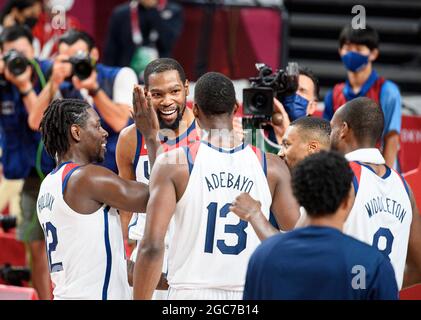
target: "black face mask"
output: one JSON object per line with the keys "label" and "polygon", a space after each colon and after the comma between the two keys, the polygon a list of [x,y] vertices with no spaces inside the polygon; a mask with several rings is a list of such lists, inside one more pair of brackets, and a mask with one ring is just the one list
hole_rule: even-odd
{"label": "black face mask", "polygon": [[36,17],[27,17],[24,22],[24,25],[28,26],[31,29],[37,24],[38,20],[38,18]]}

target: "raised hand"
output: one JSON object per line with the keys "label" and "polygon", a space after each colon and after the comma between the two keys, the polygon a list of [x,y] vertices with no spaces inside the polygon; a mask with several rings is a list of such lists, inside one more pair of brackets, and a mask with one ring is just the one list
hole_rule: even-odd
{"label": "raised hand", "polygon": [[159,129],[160,129],[157,114],[153,106],[152,105],[150,93],[146,95],[143,89],[140,85],[136,85],[133,90],[133,108],[132,117],[135,123],[137,128],[142,134],[146,139],[156,139]]}

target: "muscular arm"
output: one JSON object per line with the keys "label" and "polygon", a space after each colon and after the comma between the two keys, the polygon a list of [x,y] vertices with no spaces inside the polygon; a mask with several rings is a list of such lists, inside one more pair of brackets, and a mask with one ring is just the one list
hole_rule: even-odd
{"label": "muscular arm", "polygon": [[[133,165],[133,161],[135,156],[136,144],[136,134],[135,129],[132,125],[122,130],[122,132],[120,133],[116,147],[116,161],[118,169],[119,176],[124,179],[131,180],[135,181],[136,179],[134,170]],[[121,215],[120,215],[122,226],[123,235],[124,239],[128,239],[128,226],[133,212],[131,212],[120,210]]]}
{"label": "muscular arm", "polygon": [[149,197],[148,186],[144,184],[123,179],[110,170],[100,166],[90,164],[77,169],[72,175],[68,182],[64,195],[65,200],[72,209],[78,212],[88,214],[93,212],[99,208],[102,204],[106,204],[114,208],[129,211],[144,212],[146,209],[146,205]]}
{"label": "muscular arm", "polygon": [[291,181],[291,175],[284,161],[278,157],[272,154],[267,154],[268,166],[268,178],[275,186],[273,191],[271,211],[274,214],[278,224],[283,231],[290,230],[294,228],[300,216],[299,211],[299,206],[292,192]]}
{"label": "muscular arm", "polygon": [[399,135],[396,131],[392,131],[387,134],[384,139],[384,146],[383,155],[385,159],[386,163],[386,165],[392,168],[394,167],[394,163],[395,163],[398,151],[399,141]]}
{"label": "muscular arm", "polygon": [[165,248],[165,237],[169,223],[175,209],[177,199],[175,185],[173,179],[175,165],[165,164],[165,156],[158,158],[152,171],[150,181],[150,197],[147,208],[147,217],[144,236],[141,244],[139,248],[138,257],[136,260],[134,272],[134,299],[151,299],[152,295],[160,280]]}
{"label": "muscular arm", "polygon": [[405,270],[404,275],[403,288],[411,286],[416,284],[421,283],[421,217],[418,210],[412,191],[408,186],[410,192],[410,196],[413,214],[411,226],[408,246],[408,250]]}

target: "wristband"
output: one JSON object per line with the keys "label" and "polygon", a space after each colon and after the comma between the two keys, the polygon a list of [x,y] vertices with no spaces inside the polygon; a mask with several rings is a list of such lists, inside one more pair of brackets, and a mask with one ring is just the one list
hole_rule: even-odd
{"label": "wristband", "polygon": [[96,89],[90,90],[88,92],[91,97],[95,97],[101,89],[99,85]]}
{"label": "wristband", "polygon": [[31,88],[26,91],[22,92],[20,92],[21,97],[25,97],[27,96],[34,90],[32,86]]}

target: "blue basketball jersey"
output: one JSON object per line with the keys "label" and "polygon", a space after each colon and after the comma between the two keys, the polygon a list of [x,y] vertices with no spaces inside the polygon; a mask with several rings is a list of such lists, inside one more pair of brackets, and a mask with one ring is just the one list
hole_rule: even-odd
{"label": "blue basketball jersey", "polygon": [[262,243],[256,250],[249,261],[244,294],[244,299],[307,299],[311,300],[318,299],[354,299],[358,300],[375,299],[398,299],[398,290],[393,268],[389,260],[376,249],[348,236],[334,228],[312,226],[294,230],[290,232],[273,236]]}

